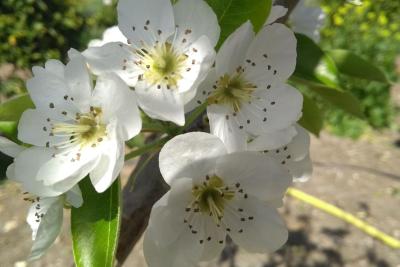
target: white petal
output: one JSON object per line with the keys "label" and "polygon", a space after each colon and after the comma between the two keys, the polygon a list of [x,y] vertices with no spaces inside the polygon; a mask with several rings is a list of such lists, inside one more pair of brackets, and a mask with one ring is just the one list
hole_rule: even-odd
{"label": "white petal", "polygon": [[143,42],[149,45],[153,45],[156,40],[164,41],[164,40],[175,32],[174,16],[172,6],[169,0],[148,0],[144,1],[140,0],[120,0],[117,7],[118,13],[118,25],[122,33],[133,43],[139,45]]}
{"label": "white petal", "polygon": [[[32,176],[28,177],[23,177],[24,179],[19,178],[19,179],[16,177],[15,164],[10,164],[7,169],[6,175],[8,179],[13,180],[21,184],[24,191],[32,194],[37,196],[48,197],[55,197],[60,195],[64,193],[66,191],[64,190],[60,189],[55,186],[45,186],[43,182],[35,179],[34,180]],[[38,170],[39,166],[37,166]],[[30,170],[33,171],[35,170]]]}
{"label": "white petal", "polygon": [[114,42],[118,42],[127,43],[127,39],[126,38],[119,29],[118,26],[112,26],[114,27],[107,28],[104,32],[101,40],[97,39],[93,40],[89,42],[88,47],[98,47],[102,46],[107,43]]}
{"label": "white petal", "polygon": [[103,152],[96,166],[90,173],[90,177],[91,181],[97,192],[101,193],[108,189],[112,184],[118,176],[123,166],[124,162],[124,142],[116,139],[117,138],[113,138],[108,141],[103,141],[102,148]]}
{"label": "white petal", "polygon": [[215,47],[219,39],[220,33],[220,29],[216,15],[209,5],[205,1],[201,0],[183,0],[178,2],[173,6],[176,26],[177,24],[178,26],[177,30],[178,32],[176,41],[181,42],[184,38],[188,44],[192,43],[202,36],[206,36],[209,40],[212,47]]}
{"label": "white petal", "polygon": [[201,261],[209,261],[214,259],[218,257],[221,253],[225,246],[226,234],[224,230],[219,227],[217,227],[215,222],[213,218],[209,216],[203,216],[204,224],[204,232],[205,244],[203,248],[203,252],[201,257]]}
{"label": "white petal", "polygon": [[309,180],[311,178],[313,170],[312,162],[309,156],[306,156],[305,158],[299,161],[293,161],[289,163],[287,167],[292,175],[295,182],[305,182]]}
{"label": "white petal", "polygon": [[120,43],[115,42],[111,43],[107,43],[101,47],[90,47],[81,53],[86,59],[89,65],[89,69],[96,75],[98,75],[109,72],[114,72],[124,80],[129,86],[133,86],[136,84],[138,75],[135,71],[133,61],[134,63],[135,58],[131,47],[127,45]]}
{"label": "white petal", "polygon": [[165,194],[160,200],[156,202],[152,209],[148,228],[150,228],[154,236],[157,240],[157,243],[163,246],[173,243],[179,236],[187,225],[184,223],[185,209],[191,200],[192,196],[191,192],[193,185],[192,179],[186,178],[173,180],[170,191]]}
{"label": "white petal", "polygon": [[[62,198],[44,198],[39,201],[33,204],[29,211],[27,221],[30,225],[32,229],[32,238],[34,241],[29,259],[30,260],[35,260],[41,257],[54,242],[60,232],[63,220],[63,205]],[[40,216],[43,214],[43,217]]]}
{"label": "white petal", "polygon": [[154,238],[150,228],[147,229],[144,235],[143,250],[146,262],[149,267],[194,267],[201,257],[200,252],[201,254],[200,246],[198,242],[194,243],[190,235],[191,234],[181,235],[179,240],[172,244],[167,246],[160,246]]}
{"label": "white petal", "polygon": [[136,92],[139,104],[139,105],[147,115],[154,119],[157,119],[165,121],[170,121],[182,127],[185,123],[184,110],[184,106],[182,98],[179,93],[173,90],[169,90],[165,88],[158,89],[156,85],[146,88],[142,86],[136,86],[135,92]]}
{"label": "white petal", "polygon": [[282,198],[287,189],[291,183],[292,178],[287,170],[279,163],[274,159],[268,156],[253,152],[237,152],[235,153],[219,157],[217,161],[217,175],[230,184],[234,184],[239,183],[241,188],[248,194],[252,195],[260,199],[267,200]]}
{"label": "white petal", "polygon": [[290,143],[276,149],[268,150],[263,151],[277,160],[276,161],[289,170],[295,181],[306,181],[311,176],[312,172],[312,164],[309,155],[310,141],[310,137],[308,132],[303,128],[296,124],[297,133],[298,133]]}
{"label": "white petal", "polygon": [[280,18],[285,16],[287,13],[288,9],[282,6],[276,5],[274,6],[272,6],[269,16],[265,25],[268,25],[273,23]]}
{"label": "white petal", "polygon": [[65,72],[65,78],[70,90],[70,97],[74,97],[74,104],[78,106],[81,112],[89,112],[89,103],[91,95],[92,87],[92,82],[90,77],[85,59],[79,52],[71,48],[68,53],[70,58],[70,62],[66,65]]}
{"label": "white petal", "polygon": [[212,105],[207,108],[207,115],[209,119],[210,127],[210,132],[220,138],[224,143],[229,153],[236,151],[242,151],[246,150],[247,146],[247,135],[244,131],[240,130],[236,122],[234,117],[230,114],[229,109],[223,106],[217,105]]}
{"label": "white petal", "polygon": [[45,69],[50,72],[51,72],[55,75],[60,76],[58,77],[63,78],[66,76],[64,75],[65,69],[65,65],[58,60],[51,59],[47,61],[46,61],[45,65]]}
{"label": "white petal", "polygon": [[226,149],[223,143],[219,138],[209,134],[198,132],[192,132],[175,137],[165,144],[160,153],[159,159],[160,169],[161,173],[168,184],[171,184],[174,179],[186,177],[195,178],[204,178],[203,176],[207,174],[215,168],[215,159],[220,156],[226,154]]}
{"label": "white petal", "polygon": [[287,152],[291,154],[293,158],[293,160],[298,160],[302,159],[307,155],[309,154],[310,144],[310,134],[302,127],[298,125],[296,125],[296,127],[297,135],[293,138],[292,142],[287,145],[288,149],[287,148]]}
{"label": "white petal", "polygon": [[266,87],[269,81],[269,84],[273,84],[275,80],[282,81],[286,81],[291,76],[295,69],[297,53],[296,49],[297,41],[293,32],[285,26],[281,24],[276,23],[265,27],[258,33],[248,49],[246,57],[247,62],[245,71],[248,79],[252,82],[263,81]]}
{"label": "white petal", "polygon": [[237,68],[242,65],[245,59],[245,54],[254,38],[254,33],[252,25],[250,21],[247,21],[227,38],[224,43],[221,47],[217,55],[216,60],[216,71],[218,76],[221,76],[225,74],[230,74],[234,73]]}
{"label": "white petal", "polygon": [[0,151],[8,156],[15,158],[16,156],[24,150],[24,148],[4,137],[0,136]]}
{"label": "white petal", "polygon": [[94,106],[102,107],[103,116],[104,121],[109,121],[115,118],[121,130],[123,140],[128,140],[137,135],[141,129],[141,119],[137,105],[136,96],[129,88],[117,75],[110,73],[98,76],[96,86],[93,92],[93,98]]}
{"label": "white petal", "polygon": [[[37,174],[36,177],[44,182],[45,185],[54,185],[63,181],[66,181],[71,179],[76,183],[78,182],[91,172],[96,165],[99,159],[98,151],[93,148],[89,147],[78,150],[72,151],[66,155],[56,155],[55,157],[49,152],[51,155],[49,160],[42,165]],[[69,188],[68,189],[72,188],[74,184],[68,184]],[[77,160],[77,154],[80,153],[79,160]]]}
{"label": "white petal", "polygon": [[50,71],[38,68],[34,77],[27,81],[27,88],[31,98],[34,103],[36,108],[51,118],[59,120],[67,120],[66,116],[61,113],[65,111],[69,114],[74,114],[79,111],[71,99],[71,91],[65,79]]}
{"label": "white petal", "polygon": [[26,143],[37,146],[47,147],[51,147],[61,142],[67,141],[69,139],[66,137],[61,137],[55,136],[50,134],[52,127],[52,119],[49,118],[47,114],[35,109],[27,109],[22,115],[19,122],[18,127],[18,139]]}
{"label": "white petal", "polygon": [[279,86],[273,86],[269,89],[258,89],[253,95],[252,102],[243,104],[239,113],[238,114],[237,119],[240,125],[244,126],[247,131],[255,135],[261,135],[265,133],[282,130],[292,125],[301,117],[301,113],[303,100],[302,94],[294,88],[286,84],[279,84]]}
{"label": "white petal", "polygon": [[82,206],[83,202],[82,193],[78,185],[75,186],[65,194],[66,202],[73,206],[73,207],[78,208]]}
{"label": "white petal", "polygon": [[[234,210],[240,208],[244,210],[241,214],[235,214],[231,212],[226,212],[224,215],[224,220],[231,230],[229,233],[233,240],[241,247],[249,252],[256,253],[274,252],[282,246],[287,240],[288,236],[288,232],[276,209],[255,198],[249,197],[248,198],[239,200],[235,203]],[[244,216],[245,221],[241,221],[242,216]],[[252,216],[252,220],[248,218]]]}
{"label": "white petal", "polygon": [[[40,179],[44,176],[40,176],[39,172],[43,166],[47,164],[49,161],[54,160],[52,150],[36,147],[32,147],[21,152],[15,159],[14,164],[10,165],[8,173],[10,175],[10,179],[20,182],[23,186],[24,190],[33,194],[45,197],[51,197],[60,195],[69,190],[81,179],[80,175],[73,176],[71,177],[66,175],[72,170],[68,170],[61,178],[67,181],[56,182],[51,185],[45,185],[45,182]],[[51,175],[58,175],[56,174],[64,171],[56,169],[57,172],[50,172],[50,178],[60,178]],[[66,168],[70,168],[69,164],[67,164]],[[81,171],[86,171],[83,167]]]}
{"label": "white petal", "polygon": [[215,68],[212,68],[205,79],[199,86],[196,90],[192,90],[183,94],[185,101],[185,113],[189,112],[193,110],[202,104],[206,101],[208,97],[214,89],[213,87],[215,83],[218,79],[216,73]]}
{"label": "white petal", "polygon": [[289,18],[289,23],[292,27],[295,32],[301,33],[306,35],[312,39],[317,43],[320,41],[320,31],[324,24],[326,16],[322,9],[318,6],[308,6],[304,0],[300,0],[292,12]]}
{"label": "white petal", "polygon": [[[195,229],[198,231],[194,235],[189,228],[190,227],[183,228],[183,231],[173,243],[167,245],[163,245],[158,242],[157,237],[153,231],[154,227],[149,227],[145,233],[144,248],[144,252],[147,263],[151,267],[192,267],[197,266],[197,263],[204,260],[209,260],[213,258],[221,252],[223,248],[224,242],[221,244],[218,242],[225,238],[222,231],[219,231],[215,225],[208,216],[200,216],[196,221],[197,225]],[[212,231],[209,227],[213,227]]]}
{"label": "white petal", "polygon": [[181,75],[182,77],[178,83],[177,87],[180,93],[186,92],[190,90],[196,90],[197,86],[204,80],[207,74],[214,62],[215,56],[215,52],[208,39],[204,35],[197,40],[190,46],[188,48],[185,53],[188,57],[186,60],[186,65]]}
{"label": "white petal", "polygon": [[261,151],[275,149],[280,148],[289,143],[290,143],[297,134],[296,128],[292,126],[289,127],[285,129],[264,134],[256,137],[249,143],[248,144],[248,150],[253,151]]}

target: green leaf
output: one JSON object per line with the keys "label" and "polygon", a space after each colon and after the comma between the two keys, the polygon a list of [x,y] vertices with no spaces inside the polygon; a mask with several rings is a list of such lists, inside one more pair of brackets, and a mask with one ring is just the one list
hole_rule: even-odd
{"label": "green leaf", "polygon": [[221,34],[219,42],[217,47],[220,47],[227,37],[246,21],[251,20],[252,23],[256,32],[259,31],[266,21],[269,15],[271,8],[272,4],[272,0],[205,0],[212,8],[217,15],[219,24],[221,27]]}
{"label": "green leaf", "polygon": [[328,55],[324,53],[321,49],[313,40],[306,36],[301,34],[296,34],[297,42],[297,62],[296,69],[294,75],[302,78],[303,79],[315,82],[322,83],[335,88],[338,88],[339,83],[338,76],[338,71],[334,62]]}
{"label": "green leaf", "polygon": [[17,137],[17,126],[18,126],[17,122],[13,121],[0,121],[0,135],[6,137],[11,140],[16,141]]}
{"label": "green leaf", "polygon": [[362,109],[360,101],[355,97],[351,93],[343,91],[339,91],[334,88],[322,85],[315,84],[307,87],[312,91],[319,95],[326,101],[348,113],[352,115],[361,119],[364,119],[364,115]]}
{"label": "green leaf", "polygon": [[117,246],[121,215],[121,192],[119,179],[105,192],[100,194],[95,191],[89,178],[85,178],[82,182],[79,183],[82,193],[84,202],[81,208],[72,208],[71,213],[71,227],[73,242],[73,248],[76,267],[113,267],[113,264]]}
{"label": "green leaf", "polygon": [[350,93],[345,91],[339,87],[332,87],[322,84],[303,79],[294,75],[290,78],[292,82],[300,84],[307,87],[307,88],[321,97],[326,101],[348,113],[361,119],[365,119],[360,101],[354,96]]}
{"label": "green leaf", "polygon": [[319,136],[320,133],[323,127],[323,112],[316,104],[314,100],[305,95],[303,95],[303,113],[302,117],[299,121],[299,124],[310,132],[317,136]]}
{"label": "green leaf", "polygon": [[34,108],[34,105],[29,96],[29,95],[25,94],[13,98],[5,102],[0,105],[0,121],[18,121],[24,111],[29,108]]}
{"label": "green leaf", "polygon": [[390,83],[386,75],[382,70],[377,67],[372,63],[347,50],[343,50],[337,49],[339,50],[332,50],[327,52],[334,61],[337,67],[341,73],[350,76],[358,78],[386,83]]}

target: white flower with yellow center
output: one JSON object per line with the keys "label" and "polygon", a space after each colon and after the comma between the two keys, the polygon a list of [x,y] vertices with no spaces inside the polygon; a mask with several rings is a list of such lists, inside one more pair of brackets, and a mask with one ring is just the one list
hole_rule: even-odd
{"label": "white flower with yellow center", "polygon": [[89,173],[91,180],[98,193],[105,191],[117,177],[123,165],[124,159],[124,141],[128,140],[138,134],[141,129],[141,121],[134,94],[116,74],[105,74],[98,77],[93,90],[92,82],[83,57],[76,52],[71,51],[71,60],[65,67],[61,62],[54,60],[47,61],[45,68],[37,67],[33,68],[34,77],[27,82],[27,89],[36,107],[25,111],[21,117],[18,127],[18,140],[34,146],[20,153],[15,160],[15,177],[19,180],[41,180],[45,186],[55,187],[60,192],[66,192]]}
{"label": "white flower with yellow center", "polygon": [[202,0],[181,0],[176,4],[172,6],[169,0],[120,0],[118,4],[118,14],[119,28],[127,39],[128,45],[120,42],[108,43],[101,47],[92,47],[83,52],[92,70],[97,74],[111,71],[117,73],[129,86],[133,87],[137,95],[140,107],[152,118],[173,122],[179,125],[183,125],[185,121],[184,114],[184,105],[193,98],[200,82],[204,79],[213,63],[215,56],[214,48],[219,38],[220,30],[216,16],[210,7]]}
{"label": "white flower with yellow center", "polygon": [[[225,143],[230,151],[241,150],[246,150],[246,146],[249,136],[257,136],[282,131],[293,125],[301,117],[302,103],[302,95],[294,88],[284,83],[294,71],[296,63],[296,39],[292,31],[285,26],[277,23],[265,26],[256,36],[253,30],[251,23],[247,22],[239,28],[225,41],[217,55],[215,67],[199,88],[196,96],[187,107],[187,112],[204,102],[208,103],[207,113],[210,123],[211,132],[221,138]],[[287,142],[293,137],[292,135]]]}
{"label": "white flower with yellow center", "polygon": [[[75,186],[63,195],[54,188],[45,186],[41,181],[35,180],[18,180],[15,176],[15,164],[13,163],[7,168],[7,178],[17,182],[21,182],[24,192],[24,200],[32,203],[27,216],[27,221],[32,230],[32,237],[33,243],[29,260],[35,260],[41,257],[54,242],[60,233],[63,221],[63,213],[64,205],[69,205],[78,208],[82,205],[83,201],[79,187]],[[15,158],[27,148],[15,144],[4,137],[0,137],[0,151],[10,157]]]}
{"label": "white flower with yellow center", "polygon": [[156,203],[153,207],[144,240],[144,253],[149,267],[190,267],[201,261],[208,261],[218,256],[224,247],[227,234],[239,245],[250,252],[263,252],[276,250],[286,242],[288,231],[275,208],[282,202],[283,196],[291,181],[289,173],[271,157],[259,153],[247,152],[240,152],[228,154],[224,143],[217,137],[210,134],[196,132],[178,136],[167,143],[161,151],[159,160],[161,172],[167,183],[171,186],[171,190]]}

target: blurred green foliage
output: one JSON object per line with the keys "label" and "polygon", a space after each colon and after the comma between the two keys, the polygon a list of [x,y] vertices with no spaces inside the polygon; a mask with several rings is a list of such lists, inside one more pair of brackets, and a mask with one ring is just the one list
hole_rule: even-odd
{"label": "blurred green foliage", "polygon": [[71,47],[78,49],[84,48],[88,40],[97,35],[106,27],[114,23],[115,19],[115,10],[111,7],[105,7],[100,0],[95,1],[69,0],[2,0],[0,3],[0,62],[7,62],[12,63],[21,68],[29,68],[33,65],[42,63],[49,58],[63,58]]}
{"label": "blurred green foliage", "polygon": [[[359,6],[352,5],[339,0],[323,0],[324,10],[327,14],[326,26],[322,32],[322,40],[321,45],[325,50],[342,48],[350,50],[375,64],[386,72],[391,80],[397,80],[394,61],[396,56],[400,54],[400,1],[372,0],[364,0],[363,5]],[[361,100],[365,115],[366,115],[367,123],[346,114],[342,111],[332,109],[327,112],[328,128],[332,130],[335,134],[347,136],[354,138],[359,137],[369,125],[375,128],[379,129],[391,126],[394,115],[394,108],[390,100],[390,86],[375,82],[370,82],[358,79],[345,77],[341,77],[341,83],[356,96]]]}
{"label": "blurred green foliage", "polygon": [[[46,60],[52,58],[64,60],[69,49],[74,48],[80,50],[85,49],[89,40],[100,37],[105,28],[116,24],[116,17],[115,4],[106,7],[101,0],[0,0],[0,65],[4,63],[11,63],[18,69],[30,69],[35,65],[43,65]],[[0,81],[0,92],[3,96],[7,97],[24,92],[24,82],[19,75],[14,73],[4,81]]]}

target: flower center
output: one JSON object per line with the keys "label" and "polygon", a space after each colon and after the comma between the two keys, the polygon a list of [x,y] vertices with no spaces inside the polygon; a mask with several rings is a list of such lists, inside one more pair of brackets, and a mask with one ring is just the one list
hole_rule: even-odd
{"label": "flower center", "polygon": [[176,89],[179,81],[183,78],[182,74],[188,55],[177,52],[174,48],[170,43],[167,42],[162,44],[157,44],[149,49],[143,49],[137,50],[137,55],[139,56],[140,60],[135,63],[143,68],[144,72],[143,76],[141,78],[148,82],[149,84],[153,85],[157,85],[160,90],[162,85],[168,89]]}
{"label": "flower center", "polygon": [[56,145],[57,148],[64,148],[68,147],[72,145],[79,145],[82,147],[89,145],[95,147],[97,142],[101,142],[106,134],[106,126],[101,121],[101,116],[102,112],[101,108],[97,108],[91,107],[90,112],[83,114],[77,113],[73,123],[57,123],[53,124],[51,134],[55,136],[65,137],[69,137],[68,141]]}
{"label": "flower center", "polygon": [[257,87],[251,83],[246,81],[242,76],[242,72],[238,72],[232,76],[226,74],[219,79],[214,86],[214,90],[208,99],[210,104],[223,104],[231,106],[237,113],[240,109],[242,104],[251,100],[252,94]]}
{"label": "flower center", "polygon": [[226,186],[223,181],[220,177],[214,175],[211,177],[207,176],[206,181],[202,184],[193,186],[192,191],[193,196],[195,200],[194,204],[200,212],[213,217],[216,222],[219,222],[223,216],[224,208],[226,201],[233,199],[235,195],[235,191],[231,188]]}

